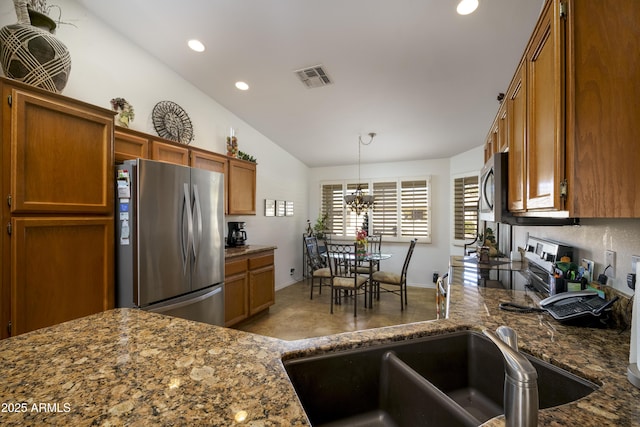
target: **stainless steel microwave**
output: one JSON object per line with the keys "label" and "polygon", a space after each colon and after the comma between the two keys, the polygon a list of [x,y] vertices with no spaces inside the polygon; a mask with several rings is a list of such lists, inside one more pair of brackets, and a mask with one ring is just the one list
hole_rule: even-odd
{"label": "stainless steel microwave", "polygon": [[521,214],[515,215],[508,211],[508,153],[503,152],[493,154],[493,155],[481,170],[480,181],[479,219],[483,221],[496,222],[513,225],[526,225],[530,226],[539,225],[575,225],[579,224],[579,218],[544,216],[532,216]]}
{"label": "stainless steel microwave", "polygon": [[481,171],[480,178],[480,193],[479,208],[480,220],[494,222],[508,222],[507,219],[511,217],[507,205],[508,179],[508,153],[499,152],[494,154],[484,166]]}

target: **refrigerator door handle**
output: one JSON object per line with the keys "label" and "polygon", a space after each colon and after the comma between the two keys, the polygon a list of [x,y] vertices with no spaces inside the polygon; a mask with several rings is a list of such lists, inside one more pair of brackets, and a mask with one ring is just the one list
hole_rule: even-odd
{"label": "refrigerator door handle", "polygon": [[[182,250],[183,272],[186,276],[189,257],[189,252],[192,245],[193,233],[193,223],[190,198],[189,193],[189,184],[184,182],[183,187],[184,192],[183,195],[182,222]],[[187,233],[185,237],[184,228],[186,218]],[[184,241],[186,236],[186,242]]]}
{"label": "refrigerator door handle", "polygon": [[195,230],[194,231],[193,245],[194,259],[194,263],[197,264],[200,245],[201,244],[203,228],[202,213],[197,183],[193,185],[194,202],[193,221]]}

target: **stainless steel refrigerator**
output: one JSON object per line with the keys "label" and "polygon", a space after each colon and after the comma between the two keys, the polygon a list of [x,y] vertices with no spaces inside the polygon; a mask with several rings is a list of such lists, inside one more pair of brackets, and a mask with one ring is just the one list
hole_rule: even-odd
{"label": "stainless steel refrigerator", "polygon": [[124,162],[116,168],[116,223],[117,270],[116,307],[137,307],[146,310],[217,325],[224,325],[224,210],[224,176],[220,173],[143,159],[138,159]]}

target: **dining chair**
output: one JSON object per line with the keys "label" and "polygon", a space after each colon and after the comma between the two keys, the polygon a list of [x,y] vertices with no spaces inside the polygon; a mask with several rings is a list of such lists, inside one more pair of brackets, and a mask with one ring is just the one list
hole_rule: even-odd
{"label": "dining chair", "polygon": [[354,317],[357,317],[357,300],[359,294],[364,293],[366,306],[366,285],[370,277],[355,273],[354,263],[356,259],[357,243],[345,244],[332,243],[327,245],[327,253],[331,275],[330,285],[331,287],[331,300],[330,311],[332,315],[334,302],[341,305],[341,291],[347,292],[353,296],[354,302]]}
{"label": "dining chair", "polygon": [[[407,292],[406,277],[408,268],[415,246],[417,239],[412,239],[409,246],[400,274],[395,272],[383,271],[376,271],[371,275],[371,279],[375,285],[371,287],[376,289],[378,300],[380,292],[390,292],[400,296],[401,310],[403,310],[405,305],[407,305]],[[397,288],[389,288],[389,286],[399,287]]]}
{"label": "dining chair", "polygon": [[[370,254],[377,253],[379,254],[381,251],[381,247],[382,235],[371,235],[367,236],[366,243],[366,253]],[[358,262],[356,268],[356,272],[360,274],[370,274],[372,267],[379,271],[380,265],[379,260],[369,260],[367,261],[362,261]]]}
{"label": "dining chair", "polygon": [[310,299],[313,299],[313,293],[315,280],[318,279],[319,283],[318,285],[319,291],[320,295],[322,291],[323,282],[331,278],[331,272],[327,265],[326,258],[323,258],[320,253],[320,249],[317,238],[314,236],[304,238],[308,265],[312,275],[311,282]]}

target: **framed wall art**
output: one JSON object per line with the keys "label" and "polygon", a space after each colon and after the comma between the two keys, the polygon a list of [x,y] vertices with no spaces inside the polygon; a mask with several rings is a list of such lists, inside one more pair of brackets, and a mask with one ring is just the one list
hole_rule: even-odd
{"label": "framed wall art", "polygon": [[276,204],[275,200],[271,199],[265,199],[265,216],[267,217],[271,217],[275,216],[276,212]]}
{"label": "framed wall art", "polygon": [[294,216],[294,205],[293,201],[286,201],[285,204],[285,216]]}

